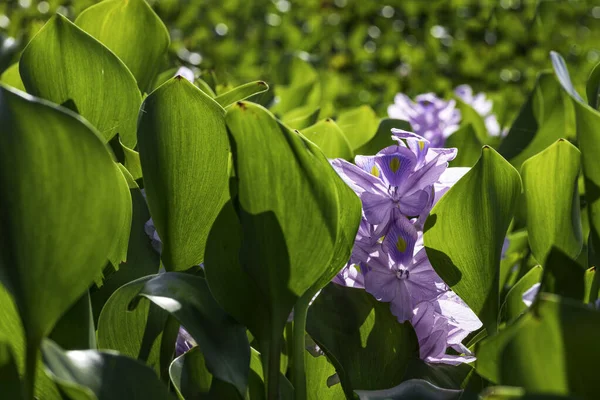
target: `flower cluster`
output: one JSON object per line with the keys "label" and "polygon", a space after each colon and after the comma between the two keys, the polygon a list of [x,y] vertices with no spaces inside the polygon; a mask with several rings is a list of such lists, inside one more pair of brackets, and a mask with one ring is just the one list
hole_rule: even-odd
{"label": "flower cluster", "polygon": [[[394,99],[394,103],[387,108],[389,117],[408,121],[415,133],[429,140],[432,146],[437,147],[443,146],[447,138],[458,129],[462,117],[460,112],[456,107],[456,100],[444,100],[431,93],[427,93],[416,96],[414,101],[400,92]],[[496,116],[492,112],[493,104],[491,100],[487,99],[484,93],[474,94],[472,88],[468,85],[459,85],[453,93],[464,102],[473,108],[484,120],[487,131],[492,136],[505,136],[508,130],[502,130]]]}
{"label": "flower cluster", "polygon": [[[398,318],[399,322],[410,321],[415,329],[420,345],[421,358],[429,362],[440,362],[454,364],[475,360],[461,342],[469,333],[481,327],[481,322],[462,300],[451,291],[433,269],[427,257],[423,243],[422,229],[426,218],[435,203],[468,169],[464,168],[447,168],[449,163],[456,155],[456,149],[434,148],[427,139],[413,133],[393,129],[394,138],[398,144],[384,149],[374,156],[356,156],[355,165],[340,159],[332,160],[332,164],[338,173],[360,198],[363,206],[363,218],[358,231],[350,261],[333,281],[337,284],[364,289],[380,301],[389,302],[392,314]],[[445,353],[449,346],[465,356],[449,355]]]}

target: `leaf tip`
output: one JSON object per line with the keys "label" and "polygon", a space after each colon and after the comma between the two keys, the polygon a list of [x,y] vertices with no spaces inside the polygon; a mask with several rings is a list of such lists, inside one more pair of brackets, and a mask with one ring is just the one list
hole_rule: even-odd
{"label": "leaf tip", "polygon": [[247,109],[247,105],[242,101],[238,101],[236,104],[237,106],[243,110],[246,110]]}
{"label": "leaf tip", "polygon": [[265,84],[267,83],[263,81],[259,81],[256,83],[260,86],[264,86],[266,87],[269,85]]}

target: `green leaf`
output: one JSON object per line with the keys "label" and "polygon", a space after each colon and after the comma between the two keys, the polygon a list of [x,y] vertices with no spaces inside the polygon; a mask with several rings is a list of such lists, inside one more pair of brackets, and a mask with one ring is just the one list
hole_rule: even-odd
{"label": "green leaf", "polygon": [[412,327],[408,322],[400,324],[392,314],[387,303],[378,302],[375,298],[362,289],[348,288],[329,283],[322,291],[309,309],[307,324],[307,331],[335,366],[345,393],[351,398],[353,391],[358,389],[373,390],[385,389],[397,385],[406,371],[410,360],[419,357],[417,339]]}
{"label": "green leaf", "polygon": [[539,262],[544,262],[552,247],[555,246],[572,258],[576,258],[580,253],[583,243],[579,203],[578,182],[580,167],[580,153],[578,149],[562,138],[554,144],[523,163],[521,170],[527,213],[527,227],[529,241],[532,253]]}
{"label": "green leaf", "polygon": [[26,91],[25,86],[24,86],[19,73],[19,63],[15,63],[3,72],[0,76],[0,82],[8,86],[14,87],[14,88],[22,91]]}
{"label": "green leaf", "polygon": [[564,96],[556,79],[551,73],[541,73],[538,77],[535,86],[511,127],[507,136],[502,142],[499,148],[500,154],[507,158],[515,168],[520,168],[522,163],[554,143],[558,139],[572,136],[573,128],[569,110],[569,100]]}
{"label": "green leaf", "polygon": [[445,194],[435,206],[426,222],[424,240],[427,253],[433,267],[443,280],[463,299],[482,321],[489,335],[497,330],[499,302],[499,281],[501,249],[521,188],[521,183],[518,172],[494,150],[485,145],[480,159],[474,167]]}
{"label": "green leaf", "polygon": [[157,273],[160,265],[160,257],[152,245],[150,239],[145,231],[145,224],[150,218],[146,201],[139,189],[130,189],[132,200],[132,219],[126,261],[120,265],[118,271],[114,271],[114,267],[110,266],[113,271],[108,274],[105,268],[105,275],[101,287],[92,289],[91,294],[92,307],[94,314],[94,321],[98,321],[99,316],[105,304],[113,293],[122,286],[139,278]]}
{"label": "green leaf", "polygon": [[531,393],[527,394],[523,388],[504,386],[493,386],[485,389],[480,395],[480,400],[558,400],[576,400],[576,397],[564,396],[551,394]]}
{"label": "green leaf", "polygon": [[358,149],[367,143],[376,135],[379,124],[379,119],[371,107],[364,105],[357,108],[341,113],[338,117],[336,121],[338,125],[348,140],[352,150]]}
{"label": "green leaf", "polygon": [[[564,59],[557,53],[551,51],[551,57],[555,73],[564,90],[571,96],[575,110],[577,139],[582,158],[583,173],[585,180],[585,197],[588,203],[588,214],[590,226],[590,241],[594,247],[600,243],[600,169],[597,158],[600,153],[600,113],[584,102],[574,88],[571,82]],[[598,260],[593,260],[594,264],[598,264]],[[595,254],[599,254],[597,249],[595,249]]]}
{"label": "green leaf", "polygon": [[81,118],[66,110],[24,94],[0,87],[0,133],[3,142],[0,152],[0,183],[6,192],[0,200],[0,218],[3,222],[0,266],[2,281],[15,298],[30,346],[36,345],[48,333],[61,315],[84,293],[106,264],[107,257],[120,237],[114,233],[119,231],[131,210],[131,200],[125,179],[95,130]]}
{"label": "green leaf", "polygon": [[138,180],[138,179],[142,178],[142,173],[141,164],[140,160],[139,153],[134,150],[129,148],[121,142],[121,144],[123,150],[124,158],[124,165],[131,175],[134,180]]}
{"label": "green leaf", "polygon": [[456,158],[451,163],[451,167],[472,167],[477,161],[480,155],[482,144],[478,138],[475,130],[472,124],[468,124],[461,127],[446,139],[445,147],[450,148],[456,147],[458,151]]}
{"label": "green leaf", "polygon": [[483,144],[489,144],[493,138],[489,134],[486,127],[485,122],[482,116],[470,105],[466,103],[461,99],[457,97],[456,102],[457,107],[460,111],[461,115],[461,126],[472,125],[474,131],[479,142]]}
{"label": "green leaf", "polygon": [[327,158],[342,158],[350,161],[354,156],[349,143],[340,127],[331,119],[328,118],[302,130],[302,134],[318,146],[323,152]]}
{"label": "green leaf", "polygon": [[140,116],[138,133],[140,157],[149,208],[159,235],[163,242],[162,260],[166,269],[172,271],[185,270],[203,261],[207,235],[224,201],[224,193],[227,187],[229,150],[223,110],[216,102],[182,77],[175,77],[157,89],[145,99]]}
{"label": "green leaf", "polygon": [[256,94],[264,92],[268,90],[269,86],[263,81],[253,81],[255,82],[250,82],[237,87],[227,92],[215,97],[215,101],[221,105],[222,107],[226,107],[238,101],[244,100]]}
{"label": "green leaf", "polygon": [[544,270],[541,282],[540,291],[550,293],[554,293],[566,298],[571,298],[581,302],[585,300],[585,269],[581,267],[578,263],[556,247],[552,247],[544,265]]}
{"label": "green leaf", "polygon": [[533,286],[534,284],[539,283],[543,272],[541,266],[536,266],[527,272],[507,293],[505,301],[503,305],[501,314],[507,322],[511,322],[528,309],[523,300],[523,294]]}
{"label": "green leaf", "polygon": [[306,128],[316,123],[318,119],[320,111],[320,108],[308,105],[310,106],[301,106],[297,108],[290,111],[283,115],[281,119],[283,123],[294,129],[303,130],[301,129]]}
{"label": "green leaf", "polygon": [[148,91],[164,60],[170,41],[168,30],[145,0],[105,0],[86,9],[75,19],[75,24],[102,43],[123,61],[137,80],[139,88],[143,91]]}
{"label": "green leaf", "polygon": [[7,398],[15,400],[21,400],[22,398],[21,386],[19,374],[15,358],[10,345],[6,342],[0,342],[0,393]]}
{"label": "green leaf", "polygon": [[250,358],[250,349],[246,333],[246,328],[237,322],[223,311],[213,298],[204,278],[182,273],[170,272],[161,274],[145,282],[138,295],[147,298],[155,304],[173,315],[185,328],[197,342],[205,358],[208,370],[216,377],[226,382],[233,384],[242,395],[246,391]]}
{"label": "green leaf", "polygon": [[463,398],[463,390],[455,390],[440,388],[427,381],[416,379],[406,381],[395,387],[390,389],[373,391],[357,390],[356,393],[360,400],[458,400]]}
{"label": "green leaf", "polygon": [[79,350],[96,349],[96,334],[89,291],[86,291],[61,317],[53,328],[52,332],[50,333],[49,338],[64,348],[70,350]]}
{"label": "green leaf", "polygon": [[135,398],[154,400],[163,400],[172,398],[166,386],[161,383],[151,369],[133,359],[115,353],[86,350],[65,351],[49,339],[45,339],[42,346],[42,351],[47,373],[71,399],[86,400],[127,400]]}
{"label": "green leaf", "polygon": [[481,379],[474,371],[473,367],[469,364],[449,365],[441,363],[427,363],[419,358],[411,359],[405,374],[402,376],[402,381],[414,379],[424,380],[434,385],[448,389],[459,389],[463,388],[476,379]]}
{"label": "green leaf", "polygon": [[152,368],[158,373],[160,372],[160,348],[163,341],[163,332],[168,314],[158,307],[148,302],[143,302],[134,310],[128,310],[129,304],[137,295],[146,282],[150,280],[153,276],[147,276],[125,284],[114,292],[103,307],[98,320],[98,348],[115,350],[122,354],[139,360]]}
{"label": "green leaf", "polygon": [[598,382],[595,370],[595,361],[600,354],[600,346],[592,339],[600,327],[600,313],[586,306],[551,294],[541,293],[537,302],[533,304],[529,311],[507,328],[482,342],[477,353],[477,367],[479,372],[494,382],[506,385],[521,386],[529,392],[542,392],[551,394],[574,395],[593,399],[598,389]]}
{"label": "green leaf", "polygon": [[75,102],[80,114],[99,130],[107,143],[117,132],[128,147],[133,148],[136,143],[136,125],[141,96],[134,77],[124,64],[108,49],[61,15],[54,15],[25,48],[19,62],[20,74],[27,91],[33,95],[47,99],[55,103],[60,104],[70,99]]}
{"label": "green leaf", "polygon": [[375,135],[370,141],[356,150],[354,154],[365,155],[373,155],[375,154],[384,148],[393,145],[398,143],[392,140],[392,136],[391,129],[394,128],[410,131],[412,131],[410,124],[406,121],[394,119],[384,118],[380,122]]}
{"label": "green leaf", "polygon": [[171,381],[177,392],[180,399],[201,399],[206,396],[210,389],[213,378],[206,367],[204,357],[198,347],[195,347],[175,359],[170,366],[169,371]]}
{"label": "green leaf", "polygon": [[271,111],[280,115],[284,115],[289,112],[302,106],[309,106],[315,109],[318,104],[314,104],[311,102],[306,102],[309,97],[310,97],[311,93],[319,90],[320,86],[316,79],[308,79],[305,81],[288,86],[284,86],[282,85],[276,86],[275,91],[276,95],[279,100],[271,109]]}
{"label": "green leaf", "polygon": [[600,63],[593,68],[588,79],[586,87],[586,92],[589,106],[597,110],[600,106]]}
{"label": "green leaf", "polygon": [[341,385],[337,383],[329,387],[328,381],[336,372],[334,367],[323,354],[316,357],[306,350],[304,354],[306,369],[306,374],[307,398],[313,400],[333,400],[342,399],[344,395]]}
{"label": "green leaf", "polygon": [[[23,329],[18,312],[11,296],[0,283],[0,343],[4,343],[9,347],[9,351],[14,355],[16,364],[20,375],[23,376],[25,367],[26,347]],[[36,380],[35,395],[40,399],[47,399],[52,400],[61,398],[55,384],[46,376],[41,359],[38,353],[38,361],[36,367]],[[5,375],[3,371],[0,371],[0,383]]]}

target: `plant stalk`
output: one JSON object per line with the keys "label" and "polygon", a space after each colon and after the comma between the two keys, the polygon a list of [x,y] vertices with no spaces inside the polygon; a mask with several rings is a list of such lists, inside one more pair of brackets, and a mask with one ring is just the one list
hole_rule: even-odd
{"label": "plant stalk", "polygon": [[26,347],[25,374],[23,382],[23,395],[25,400],[34,400],[35,388],[35,382],[37,367],[37,362],[39,347],[39,341],[37,340],[28,339]]}
{"label": "plant stalk", "polygon": [[307,396],[305,362],[305,331],[308,308],[314,293],[307,293],[299,299],[294,308],[292,355],[292,381],[295,393],[295,400],[306,400]]}

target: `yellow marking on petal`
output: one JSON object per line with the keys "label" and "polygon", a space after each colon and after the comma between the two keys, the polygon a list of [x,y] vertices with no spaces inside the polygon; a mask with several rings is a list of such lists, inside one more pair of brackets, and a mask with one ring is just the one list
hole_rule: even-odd
{"label": "yellow marking on petal", "polygon": [[371,170],[371,174],[375,176],[375,177],[379,177],[379,172],[376,166],[374,164]]}
{"label": "yellow marking on petal", "polygon": [[423,141],[419,141],[418,144],[421,151],[425,148],[424,147],[425,143]]}
{"label": "yellow marking on petal", "polygon": [[396,173],[399,169],[401,164],[399,159],[398,158],[394,158],[390,161],[389,166],[393,173]]}
{"label": "yellow marking on petal", "polygon": [[401,237],[398,237],[396,244],[397,249],[401,252],[405,252],[406,250],[407,244],[405,240]]}

